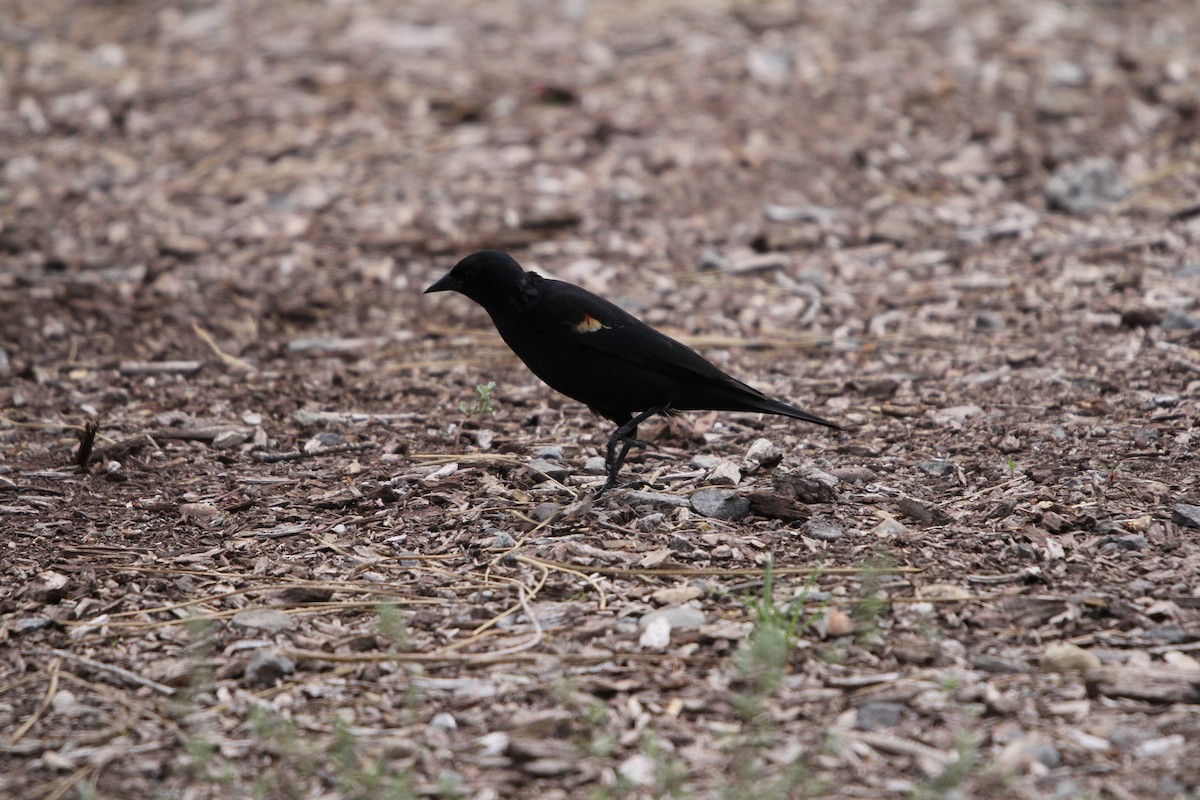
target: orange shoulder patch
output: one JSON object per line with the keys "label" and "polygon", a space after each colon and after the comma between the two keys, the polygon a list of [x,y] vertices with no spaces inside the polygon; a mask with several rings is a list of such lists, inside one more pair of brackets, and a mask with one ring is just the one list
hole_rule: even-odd
{"label": "orange shoulder patch", "polygon": [[610,327],[605,325],[595,318],[590,315],[585,313],[581,321],[577,323],[573,326],[576,331],[580,333],[586,333],[595,332]]}

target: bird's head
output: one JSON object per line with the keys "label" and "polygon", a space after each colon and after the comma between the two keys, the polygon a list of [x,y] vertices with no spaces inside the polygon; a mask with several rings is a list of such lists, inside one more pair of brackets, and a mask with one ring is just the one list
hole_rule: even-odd
{"label": "bird's head", "polygon": [[519,305],[535,296],[537,276],[527,272],[508,254],[498,250],[483,250],[463,258],[450,272],[426,289],[425,293],[456,291],[475,301],[487,310],[506,302]]}

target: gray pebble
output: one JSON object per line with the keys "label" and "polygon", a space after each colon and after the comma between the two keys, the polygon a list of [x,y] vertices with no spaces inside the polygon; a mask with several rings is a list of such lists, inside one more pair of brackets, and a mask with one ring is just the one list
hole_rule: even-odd
{"label": "gray pebble", "polygon": [[701,489],[691,496],[690,506],[693,510],[705,517],[734,521],[741,519],[748,515],[750,508],[750,501],[733,490],[717,488]]}
{"label": "gray pebble", "polygon": [[1024,448],[1019,438],[1011,434],[1004,437],[998,444],[998,449],[1002,452],[1008,454],[1019,452]]}
{"label": "gray pebble", "polygon": [[711,469],[721,462],[720,458],[716,456],[704,454],[695,454],[691,460],[691,466],[702,469]]}
{"label": "gray pebble", "polygon": [[309,439],[303,446],[303,450],[306,454],[310,454],[318,453],[327,448],[339,446],[347,444],[348,440],[343,436],[335,432],[321,432]]}
{"label": "gray pebble", "polygon": [[946,461],[935,460],[919,462],[915,465],[918,470],[932,476],[942,478],[953,477],[957,471],[956,467],[952,462]]}
{"label": "gray pebble", "polygon": [[246,430],[231,429],[222,432],[214,437],[212,445],[215,449],[222,450],[232,449],[246,442],[250,437],[251,432]]}
{"label": "gray pebble", "polygon": [[557,503],[551,502],[545,502],[537,504],[531,511],[530,515],[535,521],[542,522],[551,518],[560,512],[563,507]]}
{"label": "gray pebble", "polygon": [[1002,331],[1005,327],[1005,322],[1002,316],[993,311],[987,310],[981,310],[976,315],[974,322],[974,330],[981,333],[996,333]]}
{"label": "gray pebble", "polygon": [[740,481],[742,476],[740,468],[731,461],[722,461],[717,466],[712,469],[707,478],[708,484],[719,485],[737,485]]}
{"label": "gray pebble", "polygon": [[855,724],[858,729],[866,731],[872,731],[895,727],[900,723],[904,707],[901,703],[887,702],[870,702],[857,708]]}
{"label": "gray pebble", "polygon": [[1123,200],[1130,192],[1130,187],[1121,176],[1114,160],[1106,157],[1099,157],[1064,166],[1057,170],[1045,184],[1044,195],[1048,209],[1070,213],[1089,213],[1103,210]]}
{"label": "gray pebble", "polygon": [[1128,534],[1120,536],[1111,536],[1102,541],[1099,546],[1101,550],[1108,549],[1115,549],[1137,551],[1145,550],[1149,545],[1148,540],[1142,534]]}
{"label": "gray pebble", "polygon": [[504,549],[515,547],[517,543],[515,539],[506,531],[498,531],[492,547]]}
{"label": "gray pebble", "polygon": [[815,517],[804,522],[800,530],[805,535],[823,541],[831,542],[843,538],[845,534],[843,526],[830,520],[819,517]]}
{"label": "gray pebble", "polygon": [[1172,509],[1172,522],[1191,528],[1200,529],[1200,505],[1194,505],[1183,503],[1178,503]]}
{"label": "gray pebble", "polygon": [[760,438],[754,441],[748,450],[742,467],[748,472],[752,472],[760,468],[771,469],[777,466],[782,461],[783,453],[781,449],[768,439]]}
{"label": "gray pebble", "polygon": [[708,271],[725,270],[729,268],[729,262],[720,254],[714,251],[709,250],[702,253],[698,260],[697,267],[699,271]]}
{"label": "gray pebble", "polygon": [[672,534],[668,542],[668,548],[674,552],[687,553],[694,552],[697,548],[690,540],[677,534]]}
{"label": "gray pebble", "polygon": [[556,446],[546,446],[539,449],[536,454],[537,458],[558,461],[563,461],[563,453],[560,447]]}
{"label": "gray pebble", "polygon": [[570,470],[561,464],[542,458],[536,458],[525,467],[533,479],[538,481],[551,480],[562,482],[570,475]]}
{"label": "gray pebble", "polygon": [[636,529],[647,532],[655,530],[660,526],[665,518],[664,514],[656,512],[649,514],[638,519],[635,524]]}
{"label": "gray pebble", "polygon": [[786,496],[790,493],[799,501],[806,504],[830,502],[835,502],[838,498],[837,485],[839,480],[831,474],[815,468],[809,468],[795,472],[778,472],[773,477],[772,483]]}
{"label": "gray pebble", "polygon": [[877,536],[886,538],[890,538],[906,534],[908,533],[908,528],[899,521],[892,517],[888,517],[872,528],[870,532]]}
{"label": "gray pebble", "polygon": [[277,680],[293,672],[296,666],[293,660],[277,648],[271,647],[265,647],[254,650],[245,669],[243,677],[247,684],[258,686],[273,686]]}
{"label": "gray pebble", "polygon": [[635,490],[619,496],[622,503],[628,505],[648,504],[652,506],[679,507],[688,505],[688,499],[680,496],[658,492],[654,492]]}
{"label": "gray pebble", "polygon": [[603,474],[606,472],[605,459],[600,456],[594,456],[588,458],[585,463],[584,472],[590,474]]}
{"label": "gray pebble", "polygon": [[54,623],[50,618],[42,616],[28,616],[19,618],[14,623],[13,630],[17,633],[26,633],[51,627]]}
{"label": "gray pebble", "polygon": [[915,498],[906,496],[899,499],[897,506],[899,511],[906,516],[918,522],[927,524],[944,525],[952,521],[951,517],[936,504]]}

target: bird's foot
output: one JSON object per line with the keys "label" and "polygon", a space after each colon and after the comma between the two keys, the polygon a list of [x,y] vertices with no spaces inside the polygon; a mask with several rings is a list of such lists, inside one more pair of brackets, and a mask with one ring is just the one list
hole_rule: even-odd
{"label": "bird's foot", "polygon": [[644,480],[638,479],[624,483],[617,484],[615,476],[607,481],[600,488],[593,497],[593,499],[598,499],[604,494],[612,489],[625,490],[637,490],[641,489],[652,488],[652,484]]}
{"label": "bird's foot", "polygon": [[[606,471],[612,476],[615,470],[619,470],[629,450],[634,447],[645,449],[654,447],[652,441],[628,438],[610,440],[606,455],[605,464]],[[622,443],[622,448],[619,456],[616,451],[616,445],[618,441]],[[615,483],[615,477],[610,479]]]}

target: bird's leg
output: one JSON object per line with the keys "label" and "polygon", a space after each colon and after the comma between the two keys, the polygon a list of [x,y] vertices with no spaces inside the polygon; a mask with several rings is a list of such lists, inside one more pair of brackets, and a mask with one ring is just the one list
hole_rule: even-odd
{"label": "bird's leg", "polygon": [[[597,493],[597,498],[615,485],[618,474],[632,446],[644,446],[648,443],[636,439],[638,426],[652,416],[665,410],[665,407],[653,407],[630,419],[618,427],[607,442],[605,464],[608,475],[605,483]],[[619,442],[622,446],[618,455],[616,450]]]}

